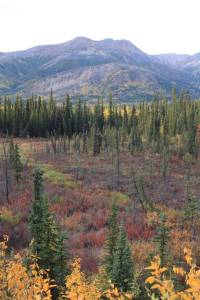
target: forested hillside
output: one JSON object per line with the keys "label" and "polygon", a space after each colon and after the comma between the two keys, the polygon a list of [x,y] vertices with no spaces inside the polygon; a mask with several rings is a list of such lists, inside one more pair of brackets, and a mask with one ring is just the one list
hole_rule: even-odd
{"label": "forested hillside", "polygon": [[88,104],[79,99],[74,103],[69,95],[61,104],[57,102],[52,92],[47,100],[33,96],[25,101],[19,96],[13,101],[6,97],[1,99],[0,110],[1,153],[0,173],[0,299],[32,300],[49,299],[93,300],[120,299],[150,299],[155,300],[174,299],[197,300],[200,296],[200,241],[199,237],[200,223],[200,184],[200,101],[191,101],[190,95],[184,92],[179,95],[174,88],[169,102],[166,98],[156,98],[150,103],[142,102],[137,105],[116,105],[111,95],[107,104],[100,98],[93,104]]}

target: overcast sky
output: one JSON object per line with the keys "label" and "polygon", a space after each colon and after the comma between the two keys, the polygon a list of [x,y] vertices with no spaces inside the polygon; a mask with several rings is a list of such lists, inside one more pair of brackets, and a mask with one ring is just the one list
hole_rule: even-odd
{"label": "overcast sky", "polygon": [[41,44],[49,44],[65,42],[78,36],[85,36],[97,40],[106,38],[123,39],[127,39],[146,52],[152,54],[172,52],[179,53],[193,53],[200,52],[200,0],[0,0],[0,51],[11,51],[24,49]]}

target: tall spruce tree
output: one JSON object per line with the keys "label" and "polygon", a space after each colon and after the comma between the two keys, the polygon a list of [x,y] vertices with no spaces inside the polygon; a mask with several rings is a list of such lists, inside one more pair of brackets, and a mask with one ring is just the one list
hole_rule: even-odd
{"label": "tall spruce tree", "polygon": [[18,143],[14,144],[12,139],[9,144],[9,158],[11,167],[14,173],[14,177],[17,182],[18,183],[22,176],[23,165],[22,165],[20,153]]}
{"label": "tall spruce tree", "polygon": [[130,247],[128,242],[126,236],[125,230],[123,225],[118,226],[118,214],[119,208],[113,203],[111,214],[108,223],[108,232],[106,249],[105,264],[106,271],[108,279],[117,287],[122,291],[129,291],[133,282],[133,264],[132,260]]}
{"label": "tall spruce tree", "polygon": [[167,225],[166,224],[166,217],[164,213],[160,213],[159,217],[160,219],[160,221],[156,229],[156,235],[154,239],[155,243],[156,242],[158,249],[161,261],[161,265],[164,265],[166,261],[167,255],[167,247],[169,239],[169,229]]}
{"label": "tall spruce tree", "polygon": [[34,171],[33,176],[33,186],[34,200],[40,200],[42,196],[43,177],[43,171],[38,168],[37,167]]}
{"label": "tall spruce tree", "polygon": [[21,161],[21,157],[18,144],[15,144],[14,154],[15,152],[14,161],[14,173],[15,179],[17,182],[18,183],[22,176],[22,174],[23,166]]}
{"label": "tall spruce tree", "polygon": [[119,230],[115,246],[113,250],[113,264],[110,278],[114,285],[120,289],[121,291],[125,292],[131,289],[133,282],[133,264],[131,251],[129,243],[127,239],[125,231],[124,226],[125,225],[121,224]]}
{"label": "tall spruce tree", "polygon": [[165,147],[164,147],[162,152],[161,155],[161,163],[160,168],[161,174],[163,178],[163,179],[167,179],[166,178],[169,168],[169,150]]}
{"label": "tall spruce tree", "polygon": [[184,209],[184,216],[185,220],[190,222],[191,230],[191,239],[194,239],[196,235],[196,233],[198,229],[198,225],[197,220],[199,219],[200,211],[200,202],[198,198],[192,195],[190,189],[189,184],[187,184],[187,192],[186,201]]}
{"label": "tall spruce tree", "polygon": [[119,230],[118,219],[117,221],[118,215],[118,211],[119,211],[118,207],[114,204],[113,203],[111,214],[108,221],[108,230],[106,246],[106,250],[105,263],[106,271],[109,277],[112,271],[113,267],[114,248],[115,248],[117,237]]}
{"label": "tall spruce tree", "polygon": [[54,220],[53,214],[49,212],[48,199],[42,193],[42,173],[40,169],[36,169],[34,173],[34,198],[32,204],[32,211],[29,219],[30,231],[33,242],[32,248],[35,255],[39,258],[38,262],[40,267],[45,269],[49,269],[50,275],[55,281],[59,286],[64,284],[65,275],[67,274],[67,261],[68,253],[65,244],[65,238],[58,224]]}

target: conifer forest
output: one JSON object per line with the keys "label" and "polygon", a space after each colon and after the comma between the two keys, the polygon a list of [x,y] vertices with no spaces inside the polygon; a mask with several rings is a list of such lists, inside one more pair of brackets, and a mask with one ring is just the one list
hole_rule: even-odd
{"label": "conifer forest", "polygon": [[152,101],[130,102],[126,104],[115,101],[111,93],[107,101],[100,97],[93,102],[85,101],[80,98],[72,99],[68,94],[63,101],[57,99],[52,90],[48,97],[33,96],[26,99],[19,96],[14,97],[1,97],[0,104],[0,291],[0,300],[65,300],[124,300],[128,299],[143,300],[200,300],[200,294],[200,100],[192,100],[188,92],[179,93],[173,87],[170,98],[160,95],[153,97]]}

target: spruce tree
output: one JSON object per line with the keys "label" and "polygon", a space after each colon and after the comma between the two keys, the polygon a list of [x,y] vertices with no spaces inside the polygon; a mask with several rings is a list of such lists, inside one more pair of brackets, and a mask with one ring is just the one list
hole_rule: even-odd
{"label": "spruce tree", "polygon": [[112,211],[108,221],[108,230],[106,247],[106,251],[105,262],[106,272],[109,278],[113,268],[114,246],[116,245],[117,235],[119,231],[119,227],[117,219],[118,217],[118,211],[119,211],[118,207],[114,204],[113,203],[112,210]]}
{"label": "spruce tree", "polygon": [[12,139],[9,144],[9,158],[11,167],[14,173],[14,177],[17,182],[18,183],[21,178],[22,174],[23,164],[22,166],[21,158],[19,150],[19,148],[18,144],[14,144]]}
{"label": "spruce tree", "polygon": [[190,222],[191,224],[191,230],[192,234],[191,235],[192,239],[194,239],[196,234],[195,234],[197,230],[198,225],[197,227],[196,221],[198,220],[199,216],[199,211],[200,205],[199,200],[198,198],[193,196],[191,193],[189,186],[188,184],[187,187],[187,194],[186,201],[184,209],[184,216],[185,220]]}
{"label": "spruce tree", "polygon": [[22,176],[22,172],[23,166],[21,160],[20,151],[19,153],[19,148],[18,144],[15,144],[14,153],[14,168],[15,178],[18,183],[19,181],[20,180]]}
{"label": "spruce tree", "polygon": [[101,135],[98,129],[98,128],[96,124],[94,128],[93,141],[93,156],[98,156],[96,155],[100,154],[101,146]]}
{"label": "spruce tree", "polygon": [[192,155],[190,153],[186,153],[184,156],[184,160],[185,168],[186,178],[188,182],[191,180],[192,170]]}
{"label": "spruce tree", "polygon": [[197,132],[197,125],[195,111],[195,105],[193,104],[189,111],[188,129],[187,137],[186,142],[186,146],[188,151],[191,155],[196,156],[198,155],[198,149]]}
{"label": "spruce tree", "polygon": [[166,217],[164,213],[160,213],[159,217],[160,219],[160,221],[157,227],[156,231],[156,235],[154,240],[157,244],[158,249],[161,261],[161,265],[163,266],[165,264],[167,255],[167,246],[169,239],[169,229],[166,224]]}
{"label": "spruce tree", "polygon": [[33,177],[33,183],[34,187],[33,185],[34,200],[40,200],[42,195],[42,192],[43,174],[42,170],[38,169],[40,168],[37,168],[34,170]]}
{"label": "spruce tree", "polygon": [[127,239],[124,227],[124,225],[120,225],[115,247],[114,246],[113,257],[113,263],[112,270],[110,274],[111,276],[111,280],[114,285],[122,291],[125,292],[131,289],[133,282],[133,264],[131,251],[129,243]]}
{"label": "spruce tree", "polygon": [[15,146],[12,138],[11,141],[9,143],[9,158],[12,169],[14,167],[15,155]]}
{"label": "spruce tree", "polygon": [[36,169],[34,173],[34,197],[32,205],[32,211],[29,220],[30,230],[31,236],[33,240],[33,245],[32,245],[34,254],[39,258],[38,262],[40,267],[45,269],[49,269],[49,272],[52,279],[54,279],[57,284],[60,285],[64,284],[64,281],[67,270],[67,258],[68,256],[65,244],[65,240],[64,236],[59,227],[54,220],[53,214],[49,212],[48,199],[42,193],[42,173],[40,169]]}
{"label": "spruce tree", "polygon": [[166,178],[168,170],[169,170],[169,151],[165,146],[162,152],[161,159],[161,174],[164,180]]}
{"label": "spruce tree", "polygon": [[141,135],[139,131],[139,130],[138,126],[137,128],[132,128],[130,136],[129,150],[132,156],[135,151],[136,151],[136,152],[144,150],[143,149],[143,147]]}

